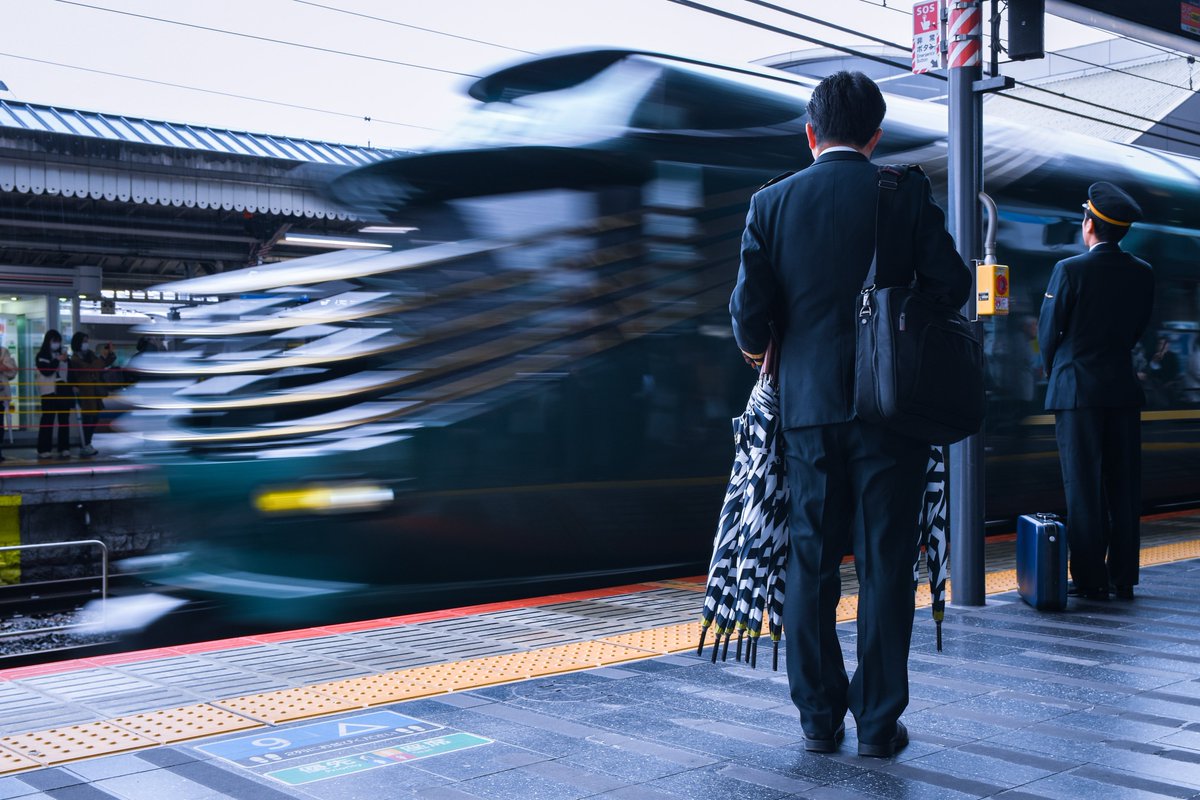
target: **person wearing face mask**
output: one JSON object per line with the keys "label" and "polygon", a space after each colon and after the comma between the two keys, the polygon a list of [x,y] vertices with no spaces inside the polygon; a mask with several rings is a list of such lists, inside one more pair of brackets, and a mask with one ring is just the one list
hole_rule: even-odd
{"label": "person wearing face mask", "polygon": [[72,403],[72,393],[67,384],[69,364],[67,354],[63,351],[61,334],[56,330],[47,331],[36,357],[36,385],[41,403],[41,413],[38,432],[38,458],[51,458],[55,424],[57,428],[58,454],[60,458],[69,458],[69,414]]}
{"label": "person wearing face mask", "polygon": [[100,355],[92,349],[88,335],[80,330],[72,336],[69,364],[69,382],[80,410],[82,434],[82,440],[79,454],[84,457],[96,455],[97,451],[91,444],[103,404],[102,398],[106,394],[102,372],[116,360],[109,344]]}
{"label": "person wearing face mask", "polygon": [[[7,347],[0,345],[0,440],[1,442],[7,425],[7,417],[12,404],[12,390],[10,386],[10,381],[16,378],[18,373],[18,367],[10,351]],[[0,454],[0,463],[6,459]]]}

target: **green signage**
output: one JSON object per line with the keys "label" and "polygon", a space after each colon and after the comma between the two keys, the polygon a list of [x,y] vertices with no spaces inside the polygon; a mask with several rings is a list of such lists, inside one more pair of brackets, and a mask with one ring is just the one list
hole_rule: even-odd
{"label": "green signage", "polygon": [[320,761],[266,773],[268,777],[289,785],[299,785],[349,775],[368,770],[449,753],[492,743],[493,740],[467,733],[454,733],[418,741],[400,744],[368,752]]}

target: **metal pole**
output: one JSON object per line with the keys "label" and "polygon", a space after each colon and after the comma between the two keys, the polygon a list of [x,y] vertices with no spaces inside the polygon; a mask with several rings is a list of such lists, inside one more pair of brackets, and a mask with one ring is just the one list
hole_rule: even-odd
{"label": "metal pole", "polygon": [[[949,131],[948,198],[950,228],[960,255],[972,269],[972,288],[974,284],[974,261],[980,249],[978,193],[981,189],[982,162],[981,99],[973,84],[981,78],[982,10],[980,0],[950,0],[947,37],[949,56]],[[953,606],[979,606],[985,604],[984,553],[984,488],[982,435],[976,435],[950,447],[948,468],[950,503],[949,522],[951,541],[950,551]],[[970,319],[975,320],[975,293],[973,289],[964,311]],[[976,336],[982,335],[976,324]]]}

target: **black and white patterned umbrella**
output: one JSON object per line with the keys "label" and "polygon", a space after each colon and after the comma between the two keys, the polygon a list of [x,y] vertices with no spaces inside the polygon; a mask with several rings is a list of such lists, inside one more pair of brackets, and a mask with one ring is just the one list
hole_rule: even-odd
{"label": "black and white patterned umbrella", "polygon": [[[920,520],[920,531],[921,543],[924,547],[929,577],[933,619],[936,625],[936,644],[938,652],[942,651],[942,624],[945,614],[947,566],[949,543],[947,515],[946,466],[945,448],[935,446],[931,448],[926,477],[927,482]],[[917,581],[920,553],[919,549],[914,567],[914,585]]]}
{"label": "black and white patterned umbrella", "polygon": [[714,661],[716,656],[716,648],[732,623],[734,599],[737,581],[737,562],[739,554],[739,536],[741,529],[743,498],[749,475],[750,456],[743,433],[748,418],[744,415],[732,420],[735,449],[734,461],[717,527],[701,619],[701,634],[697,654],[701,654],[710,627],[714,627]]}
{"label": "black and white patterned umbrella", "polygon": [[742,658],[744,636],[751,637],[745,658],[756,667],[757,647],[765,614],[768,619],[768,630],[775,644],[775,667],[778,661],[778,642],[782,632],[782,616],[788,543],[787,528],[788,492],[784,473],[779,416],[778,382],[771,347],[743,415],[734,420],[735,459],[718,526],[709,573],[698,654],[702,652],[709,628],[715,626],[712,657],[715,662],[720,647],[723,659],[734,631],[738,633],[737,659]]}
{"label": "black and white patterned umbrella", "polygon": [[[702,653],[709,630],[713,628],[712,660],[726,657],[732,633],[739,633],[736,657],[741,661],[744,635],[751,637],[746,656],[751,666],[756,666],[757,648],[765,612],[774,646],[773,668],[778,669],[778,646],[783,630],[783,608],[789,541],[787,527],[788,499],[779,416],[779,391],[772,347],[743,414],[733,420],[735,457],[717,528],[701,620],[701,632],[697,655]],[[927,484],[918,526],[918,550],[914,567],[914,589],[918,581],[921,548],[926,556],[934,621],[937,627],[937,650],[942,650],[942,624],[945,609],[948,548],[947,496],[945,448],[932,447],[926,471]]]}

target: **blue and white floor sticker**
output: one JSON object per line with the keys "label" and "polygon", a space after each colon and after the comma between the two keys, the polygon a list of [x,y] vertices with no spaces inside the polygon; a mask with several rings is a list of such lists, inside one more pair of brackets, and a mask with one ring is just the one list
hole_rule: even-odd
{"label": "blue and white floor sticker", "polygon": [[[302,726],[281,728],[196,746],[197,749],[258,774],[288,785],[299,785],[490,744],[492,739],[458,731],[439,734],[446,727],[390,711],[377,711]],[[278,770],[282,763],[304,761]]]}

